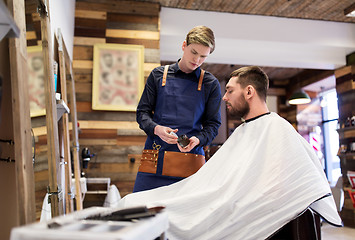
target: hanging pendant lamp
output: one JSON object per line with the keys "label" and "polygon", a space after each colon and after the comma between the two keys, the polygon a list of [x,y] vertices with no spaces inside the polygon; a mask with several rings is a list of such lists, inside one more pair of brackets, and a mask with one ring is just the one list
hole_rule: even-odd
{"label": "hanging pendant lamp", "polygon": [[288,104],[295,105],[306,104],[311,102],[311,99],[307,93],[301,89],[293,93],[290,98],[288,102],[290,103]]}

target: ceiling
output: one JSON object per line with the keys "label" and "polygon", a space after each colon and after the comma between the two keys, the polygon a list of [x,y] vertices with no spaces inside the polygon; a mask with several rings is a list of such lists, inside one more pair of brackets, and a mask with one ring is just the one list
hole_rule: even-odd
{"label": "ceiling", "polygon": [[[232,71],[242,66],[249,65],[258,65],[266,72],[270,79],[270,86],[276,88],[286,88],[287,92],[291,92],[297,87],[304,87],[309,91],[318,92],[322,89],[329,89],[335,85],[333,70],[346,64],[346,55],[355,52],[355,18],[344,16],[344,10],[353,4],[355,0],[131,0],[129,1],[159,3],[161,7],[160,34],[160,51],[162,64],[175,62],[181,55],[181,45],[188,30],[197,25],[206,25],[211,27],[215,33],[216,39],[216,49],[207,59],[202,68],[212,73],[220,80],[227,80]],[[116,2],[119,0],[101,0],[107,2]],[[301,56],[302,60],[295,60]]]}
{"label": "ceiling", "polygon": [[[163,8],[161,19],[161,46],[162,64],[171,63],[176,58],[166,57],[162,43],[167,43],[167,48],[174,44],[172,40],[177,37],[164,38],[165,34],[170,35],[173,28],[163,25],[169,21],[175,21],[173,29],[181,35],[183,31],[179,31],[180,25],[196,24],[200,20],[209,23],[216,14],[222,25],[210,24],[216,27],[211,27],[215,32],[217,45],[216,50],[209,58],[212,62],[206,61],[202,67],[216,76],[220,80],[228,79],[229,74],[240,66],[251,65],[260,65],[269,76],[271,85],[277,87],[284,87],[291,91],[296,86],[308,86],[305,90],[318,92],[322,89],[330,88],[335,85],[335,80],[332,76],[333,70],[339,67],[342,63],[311,65],[318,61],[307,54],[303,57],[311,62],[306,64],[295,62],[289,63],[285,56],[296,56],[300,42],[295,47],[289,43],[280,43],[281,39],[294,34],[286,27],[283,31],[283,35],[274,37],[278,40],[273,39],[263,42],[259,38],[257,42],[258,46],[264,45],[271,49],[263,54],[271,55],[267,63],[260,61],[260,56],[251,54],[247,60],[239,60],[227,59],[228,54],[224,54],[225,62],[220,62],[213,58],[218,49],[223,47],[227,41],[218,45],[218,36],[223,35],[222,29],[229,33],[239,31],[239,35],[231,42],[245,47],[249,44],[252,49],[257,49],[250,44],[251,38],[241,43],[240,25],[230,24],[232,17],[234,22],[243,22],[243,25],[251,23],[251,17],[258,18],[259,24],[270,21],[270,25],[276,22],[287,23],[283,26],[292,26],[297,29],[296,33],[305,35],[301,41],[309,38],[310,45],[305,47],[305,51],[314,53],[323,59],[327,59],[329,55],[321,55],[327,52],[334,51],[341,52],[341,61],[345,62],[346,55],[355,51],[355,18],[344,16],[344,10],[355,2],[351,0],[252,0],[248,1],[241,0],[139,0],[139,1],[160,3]],[[330,39],[331,44],[314,45],[328,37],[329,31],[335,36],[345,33],[344,37],[352,40],[345,43],[342,38],[340,45],[346,45],[345,49],[333,46],[339,39]],[[172,9],[196,10],[188,12],[199,17],[191,21],[188,16],[181,18],[181,13],[177,12],[176,17],[170,13]],[[261,38],[271,38],[268,34],[272,29],[255,29],[255,25],[250,25],[248,31],[260,32]],[[277,48],[284,47],[282,54],[276,53],[270,54],[274,47],[270,42],[274,41]],[[319,31],[314,33],[304,30],[308,25],[312,25],[311,31]],[[279,55],[282,63],[273,62]],[[294,49],[295,53],[287,53],[289,49]],[[164,11],[169,12],[164,19]],[[259,49],[249,52],[261,52]],[[335,33],[341,28],[343,32]],[[300,21],[294,22],[300,19],[305,19]],[[318,82],[323,79],[323,83]]]}

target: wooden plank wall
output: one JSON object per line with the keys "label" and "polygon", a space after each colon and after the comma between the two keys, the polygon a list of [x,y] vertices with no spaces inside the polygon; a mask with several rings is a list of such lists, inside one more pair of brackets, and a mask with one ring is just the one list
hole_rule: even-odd
{"label": "wooden plank wall", "polygon": [[[95,111],[91,109],[93,58],[93,47],[95,43],[110,43],[143,45],[145,54],[144,63],[144,74],[145,80],[153,68],[160,65],[160,54],[159,45],[160,35],[159,14],[160,8],[159,4],[151,3],[124,1],[110,1],[76,0],[74,48],[73,57],[73,71],[75,82],[77,109],[77,113],[79,128],[80,160],[82,148],[88,147],[91,153],[95,155],[84,172],[87,177],[111,177],[111,183],[117,186],[122,197],[132,192],[141,153],[146,137],[145,133],[137,126],[135,112],[103,111]],[[47,141],[45,125],[45,116],[32,118],[31,122],[35,137],[35,176],[36,218],[40,218],[43,200],[48,184],[48,174]],[[40,19],[36,9],[36,2],[32,0],[26,2],[26,20],[27,42],[28,46],[40,45],[41,36]]]}
{"label": "wooden plank wall", "polygon": [[95,154],[85,171],[86,177],[111,177],[111,182],[117,186],[122,196],[132,192],[141,153],[146,137],[143,131],[139,130],[136,120],[135,112],[97,111],[91,110],[93,60],[93,47],[95,43],[110,43],[143,45],[145,54],[144,63],[144,72],[145,80],[153,68],[160,65],[159,36],[159,14],[160,8],[159,4],[124,1],[104,1],[80,0],[76,2],[74,50],[73,57],[73,68],[76,90],[78,119],[80,126],[79,140],[80,148],[88,147],[91,153]]}

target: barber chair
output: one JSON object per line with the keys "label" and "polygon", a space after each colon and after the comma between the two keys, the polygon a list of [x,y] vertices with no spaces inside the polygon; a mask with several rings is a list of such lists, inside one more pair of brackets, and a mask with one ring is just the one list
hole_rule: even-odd
{"label": "barber chair", "polygon": [[295,219],[291,221],[269,237],[268,236],[267,240],[321,240],[320,217],[309,209],[308,209]]}

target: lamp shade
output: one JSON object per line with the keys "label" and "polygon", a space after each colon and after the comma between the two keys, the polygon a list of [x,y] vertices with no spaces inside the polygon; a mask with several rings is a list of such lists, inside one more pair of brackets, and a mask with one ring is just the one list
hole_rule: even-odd
{"label": "lamp shade", "polygon": [[301,90],[294,92],[290,98],[288,102],[289,102],[289,104],[293,105],[306,104],[311,102],[311,98],[309,96],[305,91]]}

